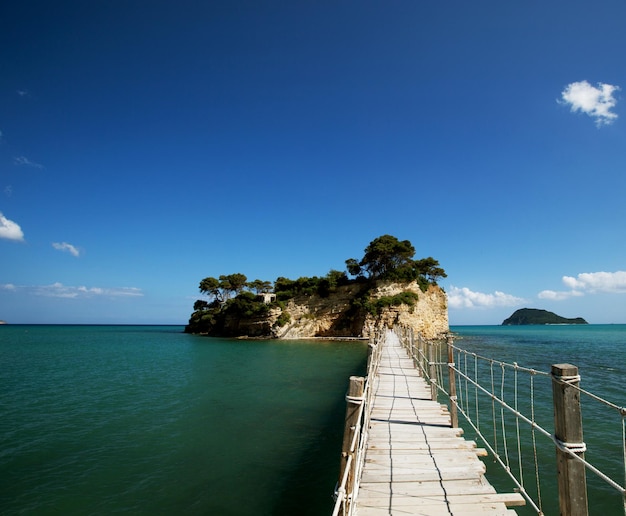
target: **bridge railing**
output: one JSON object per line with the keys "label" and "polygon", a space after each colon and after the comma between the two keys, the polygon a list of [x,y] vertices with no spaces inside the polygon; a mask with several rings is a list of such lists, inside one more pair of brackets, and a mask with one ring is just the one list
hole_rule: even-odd
{"label": "bridge railing", "polygon": [[386,333],[379,332],[371,338],[368,347],[368,355],[367,374],[366,378],[352,376],[346,396],[346,412],[339,478],[334,494],[335,503],[333,512],[333,516],[346,516],[351,515],[354,507],[352,503],[357,494],[362,470],[370,423],[371,405],[373,394],[373,384],[380,362],[380,358]]}
{"label": "bridge railing", "polygon": [[[431,398],[436,401],[439,392],[443,394],[450,407],[452,426],[458,426],[458,412],[463,415],[468,424],[537,514],[544,514],[544,509],[574,516],[589,514],[586,472],[591,472],[595,491],[610,514],[626,513],[626,409],[581,388],[578,368],[569,364],[554,364],[550,371],[540,371],[482,356],[454,345],[451,336],[446,342],[426,341],[409,328],[399,327],[394,329],[423,376],[431,385]],[[601,435],[591,433],[583,440],[581,398],[588,400],[584,410],[594,419],[594,431],[601,427]],[[554,507],[554,502],[542,499],[542,491],[558,490],[558,507]],[[605,430],[612,426],[615,433],[611,439]],[[552,403],[544,403],[551,391]],[[620,432],[622,439],[614,439]],[[599,510],[595,504],[594,515]]]}

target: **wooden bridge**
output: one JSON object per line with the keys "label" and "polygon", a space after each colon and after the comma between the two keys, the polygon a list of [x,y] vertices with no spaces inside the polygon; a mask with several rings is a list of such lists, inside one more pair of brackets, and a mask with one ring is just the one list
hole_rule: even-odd
{"label": "wooden bridge", "polygon": [[[485,477],[485,465],[477,456],[486,455],[485,450],[476,447],[476,443],[462,438],[462,429],[453,427],[447,407],[432,400],[431,388],[420,374],[395,333],[388,331],[370,357],[367,386],[362,378],[353,377],[347,398],[346,429],[339,486],[336,495],[335,514],[354,514],[358,516],[399,515],[512,515],[516,512],[508,507],[526,504],[524,498],[518,493],[498,494]],[[364,448],[358,453],[359,441]]]}

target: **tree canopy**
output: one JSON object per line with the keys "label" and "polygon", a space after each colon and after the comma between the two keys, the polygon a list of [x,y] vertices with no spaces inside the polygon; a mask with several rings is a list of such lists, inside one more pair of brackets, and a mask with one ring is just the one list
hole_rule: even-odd
{"label": "tree canopy", "polygon": [[222,275],[217,279],[213,277],[207,277],[200,281],[199,288],[200,292],[213,298],[221,303],[229,299],[232,293],[239,294],[247,284],[247,278],[244,274],[238,273],[227,275]]}
{"label": "tree canopy", "polygon": [[351,276],[361,277],[365,275],[371,279],[382,279],[411,281],[415,280],[422,284],[435,284],[439,278],[447,276],[443,268],[439,267],[439,262],[431,257],[414,260],[415,249],[409,240],[401,241],[391,235],[383,235],[373,240],[365,249],[363,258],[359,261],[353,258],[346,260],[347,271]]}
{"label": "tree canopy", "polygon": [[370,277],[383,277],[390,272],[410,263],[415,253],[415,249],[409,240],[399,241],[396,237],[389,235],[384,235],[375,239],[366,247],[364,256],[359,264],[363,270],[367,271]]}

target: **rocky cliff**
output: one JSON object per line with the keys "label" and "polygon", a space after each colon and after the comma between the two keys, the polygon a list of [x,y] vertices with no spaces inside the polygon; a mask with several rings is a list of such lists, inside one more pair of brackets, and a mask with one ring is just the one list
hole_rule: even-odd
{"label": "rocky cliff", "polygon": [[409,292],[416,294],[417,298],[412,306],[406,304],[380,307],[375,314],[355,304],[354,300],[363,295],[363,285],[355,284],[340,287],[326,298],[319,295],[298,296],[288,301],[283,308],[275,307],[264,317],[244,319],[234,317],[227,319],[225,327],[226,334],[253,337],[270,337],[284,339],[297,339],[315,337],[357,337],[368,338],[373,331],[384,326],[390,327],[394,324],[399,323],[411,327],[427,339],[442,338],[448,331],[447,295],[437,286],[430,286],[426,292],[422,292],[417,283],[401,284],[381,281],[375,288],[368,291],[367,298],[371,302]]}
{"label": "rocky cliff", "polygon": [[387,283],[379,286],[375,292],[375,297],[392,296],[407,290],[417,293],[418,298],[414,306],[401,305],[385,308],[380,317],[376,319],[370,316],[366,322],[368,329],[379,325],[390,327],[397,323],[413,328],[414,332],[419,332],[426,339],[434,339],[443,338],[449,331],[447,295],[439,286],[430,286],[426,292],[422,292],[416,282],[406,285]]}

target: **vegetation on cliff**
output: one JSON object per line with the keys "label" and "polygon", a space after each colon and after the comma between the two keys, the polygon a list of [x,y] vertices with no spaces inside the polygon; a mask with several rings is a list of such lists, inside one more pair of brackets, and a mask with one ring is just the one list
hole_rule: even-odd
{"label": "vegetation on cliff", "polygon": [[401,241],[390,235],[383,235],[369,243],[361,260],[351,258],[346,261],[346,271],[331,270],[323,277],[301,277],[295,280],[279,277],[273,282],[258,280],[250,281],[241,273],[204,278],[199,285],[199,290],[206,297],[196,301],[188,324],[184,330],[189,333],[204,333],[216,336],[237,336],[241,334],[241,322],[258,321],[256,333],[261,336],[271,336],[272,326],[267,320],[270,313],[280,313],[273,321],[274,328],[290,323],[290,315],[285,306],[289,300],[314,296],[327,298],[345,286],[354,286],[354,295],[346,315],[347,319],[358,318],[363,312],[376,316],[384,307],[404,305],[413,306],[419,295],[409,290],[399,294],[372,299],[370,294],[379,282],[388,281],[407,283],[416,282],[423,293],[432,285],[436,285],[438,279],[447,276],[438,261],[431,257],[414,260],[415,249],[408,240]]}
{"label": "vegetation on cliff", "polygon": [[349,274],[358,278],[366,277],[372,280],[389,280],[403,282],[417,281],[424,292],[430,284],[436,284],[437,278],[446,277],[445,271],[439,267],[439,262],[431,257],[418,260],[414,260],[415,249],[409,240],[398,241],[396,237],[389,235],[384,235],[372,241],[365,250],[364,257],[359,261],[352,258],[346,260],[347,269]]}
{"label": "vegetation on cliff", "polygon": [[503,321],[502,325],[535,325],[558,324],[589,324],[581,317],[571,319],[562,317],[552,312],[539,309],[524,308],[516,311],[508,318]]}

